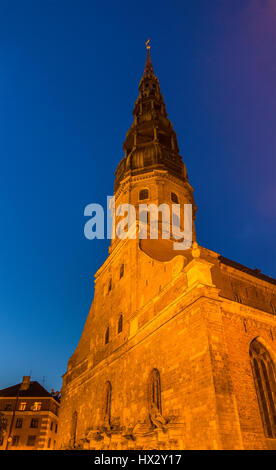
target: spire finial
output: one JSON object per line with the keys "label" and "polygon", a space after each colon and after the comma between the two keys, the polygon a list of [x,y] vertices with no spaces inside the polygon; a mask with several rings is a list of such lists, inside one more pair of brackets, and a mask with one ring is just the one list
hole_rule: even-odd
{"label": "spire finial", "polygon": [[150,43],[150,37],[146,42],[145,44],[148,51],[149,51],[151,47],[149,43]]}

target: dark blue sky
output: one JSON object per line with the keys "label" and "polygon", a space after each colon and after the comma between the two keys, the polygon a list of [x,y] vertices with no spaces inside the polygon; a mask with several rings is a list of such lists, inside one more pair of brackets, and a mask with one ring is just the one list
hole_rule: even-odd
{"label": "dark blue sky", "polygon": [[90,202],[105,203],[106,195],[112,195],[115,168],[122,157],[122,143],[132,120],[132,111],[146,56],[144,44],[149,36],[152,40],[152,59],[188,171],[198,209],[196,224],[199,243],[228,257],[272,276],[276,274],[275,248],[276,60],[275,0],[122,1],[25,1],[2,0],[0,6],[0,184],[1,191],[0,274],[1,349],[0,354],[0,388],[5,387],[21,380],[22,376],[30,373],[48,387],[60,388],[67,361],[77,344],[93,297],[93,276],[107,256],[107,241],[87,241],[83,234],[83,209]]}

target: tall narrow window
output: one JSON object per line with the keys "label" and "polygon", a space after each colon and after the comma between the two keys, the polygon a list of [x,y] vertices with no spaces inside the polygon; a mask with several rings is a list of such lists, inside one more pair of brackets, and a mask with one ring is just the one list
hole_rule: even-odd
{"label": "tall narrow window", "polygon": [[121,279],[124,275],[124,264],[122,264],[120,268],[120,277]]}
{"label": "tall narrow window", "polygon": [[118,321],[118,334],[122,332],[123,328],[123,317],[121,314]]}
{"label": "tall narrow window", "polygon": [[23,420],[23,418],[17,418],[16,422],[16,426],[14,427],[18,428],[22,428]]}
{"label": "tall narrow window", "polygon": [[256,339],[252,341],[250,348],[250,356],[256,391],[265,434],[269,438],[276,438],[276,403],[275,399],[276,389],[276,375],[275,366],[268,351],[262,343]]}
{"label": "tall narrow window", "polygon": [[161,413],[161,391],[160,374],[158,370],[157,369],[153,369],[150,375],[149,386],[149,396],[150,406],[152,406],[156,407],[159,412]]}
{"label": "tall narrow window", "polygon": [[109,381],[106,384],[105,388],[104,405],[104,410],[103,408],[104,414],[104,421],[105,425],[110,426],[111,416],[111,395],[112,391],[111,384]]}
{"label": "tall narrow window", "polygon": [[106,330],[105,337],[105,344],[108,344],[109,342],[109,325]]}
{"label": "tall narrow window", "polygon": [[71,432],[73,447],[75,446],[76,441],[77,423],[78,419],[78,415],[77,411],[74,411],[72,418],[72,428]]}
{"label": "tall narrow window", "polygon": [[139,200],[144,200],[149,198],[149,193],[148,189],[142,189],[139,193]]}
{"label": "tall narrow window", "polygon": [[108,292],[110,292],[112,288],[112,280],[110,277],[108,288]]}

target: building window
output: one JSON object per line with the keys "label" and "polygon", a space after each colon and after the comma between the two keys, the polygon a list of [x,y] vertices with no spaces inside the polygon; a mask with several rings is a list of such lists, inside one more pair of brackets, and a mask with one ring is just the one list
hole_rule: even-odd
{"label": "building window", "polygon": [[108,292],[110,292],[112,288],[112,280],[110,277],[108,288]]}
{"label": "building window", "polygon": [[118,334],[122,332],[123,328],[123,317],[121,314],[118,321]]}
{"label": "building window", "polygon": [[72,418],[72,427],[71,436],[72,434],[73,447],[75,446],[76,440],[77,424],[78,419],[78,415],[77,411],[74,411]]}
{"label": "building window", "polygon": [[51,432],[53,429],[53,422],[52,420],[50,427]]}
{"label": "building window", "polygon": [[36,437],[35,435],[29,435],[27,441],[27,446],[33,446],[35,445]]}
{"label": "building window", "polygon": [[57,433],[58,425],[56,422],[55,427],[55,433]]}
{"label": "building window", "polygon": [[4,445],[3,444],[4,439],[3,436],[0,436],[0,446]]}
{"label": "building window", "polygon": [[174,193],[172,191],[171,196],[171,200],[173,203],[177,203],[177,204],[179,203],[178,196]]}
{"label": "building window", "polygon": [[25,411],[26,409],[27,403],[25,402],[21,402],[19,405],[19,410],[21,411]]}
{"label": "building window", "polygon": [[33,428],[38,428],[38,424],[39,420],[35,418],[34,418],[30,420],[32,421],[31,422],[30,427]]}
{"label": "building window", "polygon": [[48,446],[46,447],[50,448],[51,444],[51,438],[49,438],[48,441]]}
{"label": "building window", "polygon": [[105,344],[108,344],[109,342],[109,326],[108,326],[105,333]]}
{"label": "building window", "polygon": [[124,264],[122,264],[120,268],[120,280],[124,275]]}
{"label": "building window", "polygon": [[6,430],[8,423],[8,419],[6,417],[2,417],[0,414],[0,425],[2,430]]}
{"label": "building window", "polygon": [[9,403],[5,405],[5,411],[11,411],[12,409],[12,404]]}
{"label": "building window", "polygon": [[22,428],[23,420],[22,418],[17,418],[16,422],[16,426],[14,427],[18,428]]}
{"label": "building window", "polygon": [[265,434],[269,438],[276,438],[276,404],[275,400],[276,380],[276,373],[275,366],[268,351],[262,343],[256,339],[252,341],[250,348],[250,357],[256,391]]}
{"label": "building window", "polygon": [[150,375],[149,384],[149,397],[150,407],[155,407],[161,414],[161,391],[160,374],[158,370],[157,369],[153,369]]}
{"label": "building window", "polygon": [[106,384],[105,388],[104,405],[104,422],[108,427],[110,426],[111,416],[111,395],[112,391],[111,384],[109,381]]}
{"label": "building window", "polygon": [[144,200],[149,198],[149,193],[148,189],[142,189],[139,193],[139,200]]}
{"label": "building window", "polygon": [[18,435],[14,435],[12,438],[12,446],[18,446],[19,442],[19,437]]}
{"label": "building window", "polygon": [[41,402],[34,402],[32,409],[34,411],[40,411],[41,409]]}
{"label": "building window", "polygon": [[53,449],[55,449],[56,443],[55,439],[54,441],[53,445]]}

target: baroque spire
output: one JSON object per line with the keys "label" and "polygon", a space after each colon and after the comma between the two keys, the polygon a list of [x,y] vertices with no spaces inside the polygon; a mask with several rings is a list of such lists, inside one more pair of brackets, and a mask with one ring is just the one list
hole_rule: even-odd
{"label": "baroque spire", "polygon": [[184,181],[187,179],[187,175],[186,168],[179,153],[177,138],[171,122],[167,116],[166,106],[161,92],[158,78],[154,73],[150,52],[149,40],[146,42],[147,52],[146,62],[143,75],[140,81],[138,89],[139,93],[138,97],[135,103],[133,111],[134,121],[127,133],[123,148],[125,156],[118,165],[115,175],[115,193],[119,187],[120,182],[129,176],[133,176],[157,169],[165,170]]}

